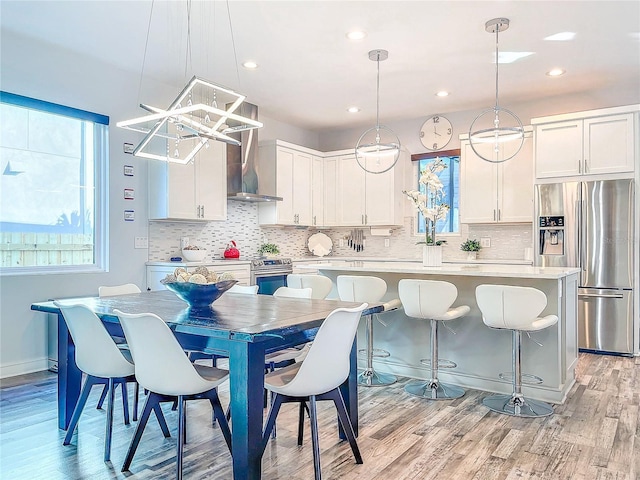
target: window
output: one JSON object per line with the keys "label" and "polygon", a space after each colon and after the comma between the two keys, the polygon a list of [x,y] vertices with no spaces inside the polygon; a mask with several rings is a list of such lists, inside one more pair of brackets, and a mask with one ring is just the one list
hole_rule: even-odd
{"label": "window", "polygon": [[0,265],[3,274],[96,270],[105,268],[106,226],[106,189],[102,182],[106,181],[108,117],[64,106],[4,92],[0,92],[0,221]]}
{"label": "window", "polygon": [[[420,192],[424,194],[424,186],[419,184],[420,172],[438,156],[447,166],[438,176],[443,183],[445,196],[444,203],[448,204],[450,208],[447,218],[436,221],[436,233],[455,233],[459,232],[459,188],[460,166],[460,149],[412,155],[412,160],[417,162],[418,166],[416,183],[419,187]],[[422,214],[418,212],[417,231],[418,234],[424,234],[426,229],[425,224],[425,220]]]}

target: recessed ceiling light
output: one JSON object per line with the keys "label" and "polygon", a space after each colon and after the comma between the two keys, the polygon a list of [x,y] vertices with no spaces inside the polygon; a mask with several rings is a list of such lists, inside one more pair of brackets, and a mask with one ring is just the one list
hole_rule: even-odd
{"label": "recessed ceiling light", "polygon": [[350,107],[346,110],[350,113],[358,113],[360,110],[361,109],[355,106],[351,106],[353,107]]}
{"label": "recessed ceiling light", "polygon": [[567,41],[571,40],[575,37],[576,33],[572,32],[561,32],[544,38],[544,40],[553,41]]}
{"label": "recessed ceiling light", "polygon": [[351,31],[346,34],[347,38],[351,40],[360,40],[364,39],[367,35],[366,32],[362,31]]}
{"label": "recessed ceiling light", "polygon": [[256,62],[252,61],[247,61],[242,64],[243,66],[244,67],[248,69],[256,69],[258,68],[258,64]]}
{"label": "recessed ceiling light", "polygon": [[448,91],[440,91],[436,93],[436,96],[441,97],[446,97],[450,94],[449,93]]}
{"label": "recessed ceiling light", "polygon": [[[520,59],[534,54],[534,52],[499,52],[498,57],[500,64],[505,64],[512,63]],[[495,53],[494,55],[494,64],[495,62]]]}
{"label": "recessed ceiling light", "polygon": [[559,68],[554,68],[546,73],[547,76],[553,76],[551,77],[560,76],[567,72],[563,69]]}

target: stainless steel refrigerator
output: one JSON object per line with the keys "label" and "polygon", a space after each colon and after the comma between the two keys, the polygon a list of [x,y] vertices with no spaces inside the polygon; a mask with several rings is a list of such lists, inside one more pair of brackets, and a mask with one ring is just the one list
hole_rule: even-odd
{"label": "stainless steel refrigerator", "polygon": [[535,202],[535,218],[537,222],[535,248],[535,265],[577,267],[581,268],[578,301],[578,315],[579,349],[624,354],[633,354],[634,337],[633,326],[633,278],[634,252],[633,246],[634,184],[632,179],[585,182],[576,182],[536,185]]}

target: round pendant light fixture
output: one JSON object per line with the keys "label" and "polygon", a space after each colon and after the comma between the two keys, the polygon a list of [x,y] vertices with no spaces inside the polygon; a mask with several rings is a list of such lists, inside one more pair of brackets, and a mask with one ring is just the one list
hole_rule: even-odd
{"label": "round pendant light fixture", "polygon": [[496,42],[495,62],[496,66],[495,79],[495,106],[481,112],[473,121],[469,130],[469,140],[471,148],[483,160],[493,163],[501,163],[516,156],[524,144],[524,130],[522,122],[513,112],[499,106],[498,99],[499,59],[499,44],[498,40],[499,32],[507,30],[509,26],[509,18],[496,18],[485,22],[485,30],[489,33],[495,33]]}
{"label": "round pendant light fixture", "polygon": [[355,149],[355,155],[359,166],[367,172],[377,174],[383,173],[394,167],[400,155],[400,142],[398,137],[390,128],[380,125],[379,118],[379,96],[380,62],[388,59],[388,51],[377,49],[369,52],[369,59],[377,63],[377,79],[376,122],[375,126],[367,130],[360,136]]}

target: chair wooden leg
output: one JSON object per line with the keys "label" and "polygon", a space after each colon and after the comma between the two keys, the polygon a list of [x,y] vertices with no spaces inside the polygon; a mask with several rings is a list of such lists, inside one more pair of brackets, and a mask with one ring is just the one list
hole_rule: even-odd
{"label": "chair wooden leg", "polygon": [[318,434],[317,413],[316,396],[309,396],[310,404],[311,430],[314,464],[314,468],[315,480],[321,480],[321,469],[320,458],[319,441]]}
{"label": "chair wooden leg", "polygon": [[165,438],[170,438],[170,433],[164,416],[159,402],[155,402],[157,403],[152,407],[156,415],[157,420]]}
{"label": "chair wooden leg", "polygon": [[121,386],[122,393],[123,411],[124,421],[125,425],[129,425],[130,423],[128,396],[127,382],[125,378],[120,382]]}
{"label": "chair wooden leg", "polygon": [[139,385],[137,381],[136,381],[134,385],[134,391],[133,412],[133,421],[137,421],[138,419],[138,413],[139,391]]}
{"label": "chair wooden leg", "polygon": [[[105,436],[104,459],[105,463],[106,462],[110,461],[111,445],[112,441],[113,419],[114,402],[115,390],[115,383],[113,378],[109,378],[108,385],[107,408],[107,416]],[[127,382],[123,382],[123,392],[125,387],[126,383]]]}
{"label": "chair wooden leg", "polygon": [[304,415],[307,408],[305,401],[301,401],[299,407],[299,416],[298,429],[298,433],[297,446],[303,446],[304,426]]}
{"label": "chair wooden leg", "polygon": [[[128,470],[130,466],[140,441],[142,435],[147,423],[152,410],[158,405],[158,398],[156,394],[150,393],[147,398],[144,405],[141,416],[132,439],[126,456],[121,471],[124,472]],[[162,421],[164,423],[164,417],[162,416]],[[164,425],[166,429],[166,421]],[[157,411],[155,416],[158,416]],[[162,429],[162,423],[161,424]]]}
{"label": "chair wooden leg", "polygon": [[101,395],[96,407],[96,409],[102,409],[103,404],[106,398],[108,391],[108,384],[104,384],[103,389],[101,393]]}
{"label": "chair wooden leg", "polygon": [[187,409],[187,405],[186,400],[183,407],[184,424],[183,433],[183,445],[187,444],[187,432],[186,421]]}
{"label": "chair wooden leg", "polygon": [[275,422],[282,403],[282,399],[281,395],[277,394],[273,394],[272,398],[272,402],[264,429],[263,434],[262,446],[261,450],[264,451],[264,447],[265,448]]}
{"label": "chair wooden leg", "polygon": [[336,408],[341,425],[349,442],[357,464],[362,464],[363,462],[349,416],[346,410],[343,398],[339,389],[336,389],[323,395],[323,397],[327,397],[332,399]]}
{"label": "chair wooden leg", "polygon": [[177,470],[176,473],[176,480],[182,480],[183,455],[184,439],[186,435],[185,429],[186,421],[185,400],[183,395],[178,396],[178,437],[176,465]]}
{"label": "chair wooden leg", "polygon": [[69,445],[81,414],[85,406],[92,387],[97,383],[95,377],[87,376],[81,392],[81,394],[76,405],[69,424],[65,437],[63,441],[63,445]]}
{"label": "chair wooden leg", "polygon": [[223,409],[216,390],[214,389],[206,393],[206,395],[210,402],[212,407],[214,418],[217,419],[219,425],[230,452],[232,451],[231,432]]}

